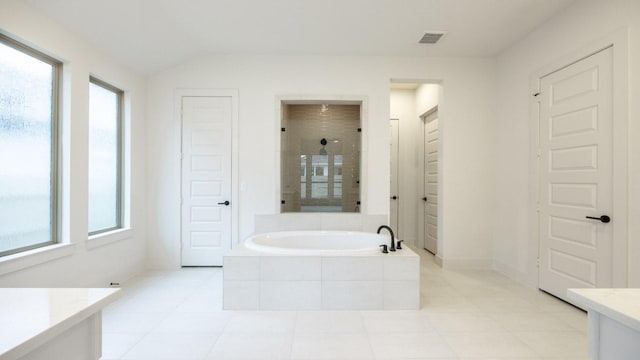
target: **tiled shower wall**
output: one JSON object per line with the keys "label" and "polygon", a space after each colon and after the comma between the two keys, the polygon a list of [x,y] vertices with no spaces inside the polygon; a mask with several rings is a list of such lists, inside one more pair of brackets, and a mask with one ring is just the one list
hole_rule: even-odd
{"label": "tiled shower wall", "polygon": [[[299,212],[305,209],[314,209],[320,211],[359,212],[360,186],[360,150],[361,144],[360,131],[360,105],[326,104],[283,104],[282,115],[283,113],[282,126],[285,130],[282,134],[282,161],[281,165],[282,177],[282,212]],[[329,158],[335,159],[336,155],[342,155],[342,184],[339,188],[329,180],[327,184],[306,182],[306,187],[314,186],[314,194],[321,193],[317,187],[328,187],[327,196],[310,196],[311,189],[306,194],[301,184],[307,180],[311,180],[311,176],[304,176],[301,157],[305,156],[310,157],[319,155],[322,148],[321,141],[324,137],[328,142],[324,148]],[[307,172],[313,172],[313,180],[322,182],[322,176],[316,176],[315,168],[307,166]]]}

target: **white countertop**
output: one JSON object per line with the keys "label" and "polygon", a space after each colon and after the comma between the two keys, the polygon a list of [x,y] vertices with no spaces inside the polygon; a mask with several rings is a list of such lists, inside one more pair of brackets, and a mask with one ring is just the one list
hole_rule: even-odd
{"label": "white countertop", "polygon": [[109,288],[0,288],[0,359],[13,359],[24,353],[26,349],[33,349],[63,331],[89,317],[100,310],[118,297],[119,289]]}
{"label": "white countertop", "polygon": [[618,289],[569,289],[567,294],[569,298],[588,307],[590,311],[592,310],[600,313],[629,327],[640,332],[640,289],[630,288],[620,288]]}

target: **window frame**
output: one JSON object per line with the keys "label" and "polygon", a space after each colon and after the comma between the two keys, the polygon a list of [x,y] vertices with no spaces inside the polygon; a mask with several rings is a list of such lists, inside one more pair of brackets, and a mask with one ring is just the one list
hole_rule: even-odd
{"label": "window frame", "polygon": [[[117,179],[116,190],[116,224],[114,227],[106,228],[88,232],[88,236],[93,236],[119,230],[124,228],[123,195],[123,135],[124,94],[123,90],[104,81],[90,74],[89,81],[89,86],[93,84],[116,94],[117,98],[117,117],[116,121],[117,131],[117,160],[116,175]],[[89,132],[91,128],[91,120],[89,117]],[[89,142],[88,150],[91,151],[91,143]],[[89,190],[90,184],[87,185]],[[89,97],[89,102],[92,100]]]}
{"label": "window frame", "polygon": [[59,222],[61,210],[60,194],[61,174],[59,163],[61,156],[61,148],[59,147],[60,121],[59,123],[61,104],[60,105],[61,94],[62,74],[63,62],[36,49],[10,37],[0,32],[0,43],[15,50],[48,64],[52,67],[51,71],[52,75],[51,88],[51,145],[50,154],[51,158],[50,181],[50,208],[51,212],[50,219],[51,225],[50,232],[50,236],[48,241],[12,249],[6,251],[0,252],[0,258],[39,248],[59,244],[61,239]]}

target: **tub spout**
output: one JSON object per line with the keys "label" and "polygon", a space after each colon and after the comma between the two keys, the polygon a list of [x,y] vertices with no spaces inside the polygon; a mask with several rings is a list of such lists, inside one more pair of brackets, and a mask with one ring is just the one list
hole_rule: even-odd
{"label": "tub spout", "polygon": [[396,251],[395,243],[395,239],[394,234],[392,230],[389,226],[385,225],[381,225],[377,230],[377,232],[379,235],[382,229],[387,229],[390,234],[391,238],[391,242],[390,244],[389,251]]}

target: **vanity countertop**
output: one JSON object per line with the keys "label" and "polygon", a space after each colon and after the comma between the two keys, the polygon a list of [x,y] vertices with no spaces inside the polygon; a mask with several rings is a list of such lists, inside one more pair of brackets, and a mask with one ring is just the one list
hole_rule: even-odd
{"label": "vanity countertop", "polygon": [[568,289],[568,298],[585,305],[589,308],[625,325],[630,328],[640,332],[640,289],[634,288],[613,288],[609,289]]}
{"label": "vanity countertop", "polygon": [[0,288],[0,359],[12,359],[39,346],[45,342],[91,316],[116,299],[120,290],[112,288]]}

